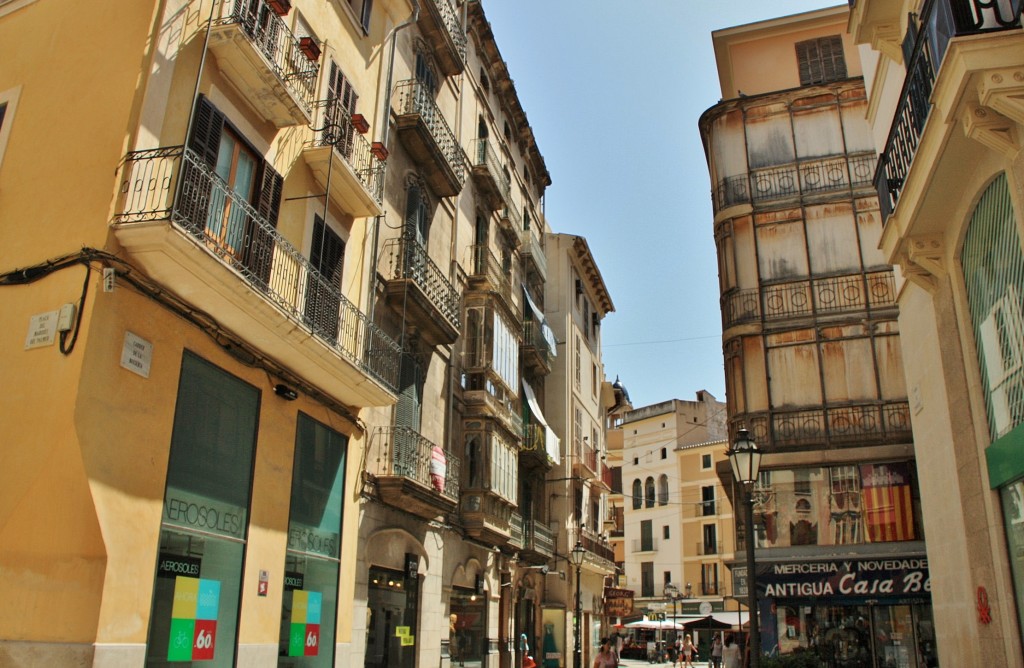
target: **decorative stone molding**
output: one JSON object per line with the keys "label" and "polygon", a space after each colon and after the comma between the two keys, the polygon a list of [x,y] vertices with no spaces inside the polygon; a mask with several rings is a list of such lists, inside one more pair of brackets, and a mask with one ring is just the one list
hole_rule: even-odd
{"label": "decorative stone molding", "polygon": [[894,62],[899,63],[903,63],[902,40],[903,31],[898,23],[885,23],[872,26],[870,30],[870,42],[873,49],[883,54]]}
{"label": "decorative stone molding", "polygon": [[943,262],[945,246],[942,236],[938,235],[907,237],[899,262],[904,275],[913,282],[928,291],[933,292],[937,288],[939,279],[944,278],[946,274]]}
{"label": "decorative stone molding", "polygon": [[970,103],[966,107],[962,120],[964,132],[966,136],[1002,154],[1009,159],[1014,159],[1021,147],[1020,138],[1021,134],[1020,125],[992,108]]}
{"label": "decorative stone molding", "polygon": [[986,71],[978,84],[978,93],[981,104],[994,110],[1011,120],[1019,126],[1024,126],[1024,68],[1009,68]]}

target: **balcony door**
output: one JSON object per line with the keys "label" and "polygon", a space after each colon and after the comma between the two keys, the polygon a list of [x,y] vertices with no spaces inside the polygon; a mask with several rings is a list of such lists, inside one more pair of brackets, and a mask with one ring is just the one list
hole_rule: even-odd
{"label": "balcony door", "polygon": [[358,98],[352,85],[343,74],[335,61],[331,60],[328,82],[327,103],[325,110],[324,128],[322,138],[323,144],[332,144],[339,153],[351,163],[354,139],[354,130],[351,119],[356,110],[356,105]]}
{"label": "balcony door", "polygon": [[305,317],[307,322],[312,328],[314,333],[331,343],[337,341],[339,329],[341,283],[345,245],[341,238],[328,226],[320,216],[315,216],[312,242],[310,256],[311,271],[307,278]]}
{"label": "balcony door", "polygon": [[422,398],[424,379],[421,367],[414,352],[406,351],[402,354],[399,395],[395,408],[395,471],[397,475],[416,478],[419,470],[419,450],[421,422]]}
{"label": "balcony door", "polygon": [[215,171],[227,188],[215,188],[207,220],[207,230],[210,238],[219,249],[240,260],[245,237],[247,222],[246,204],[252,201],[257,167],[257,158],[252,150],[247,147],[234,132],[226,128],[221,137]]}

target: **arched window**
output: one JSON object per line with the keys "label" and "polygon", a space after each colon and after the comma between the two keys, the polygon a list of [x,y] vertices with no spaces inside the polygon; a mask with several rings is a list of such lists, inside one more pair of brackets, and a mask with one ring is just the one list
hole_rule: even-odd
{"label": "arched window", "polygon": [[988,187],[973,212],[965,237],[961,258],[970,315],[974,330],[979,365],[984,387],[991,440],[996,440],[1024,422],[1024,298],[1024,254],[1006,176],[1002,173]]}
{"label": "arched window", "polygon": [[663,474],[659,477],[658,486],[658,505],[667,505],[669,498],[669,487],[667,475]]}
{"label": "arched window", "polygon": [[645,493],[646,507],[650,508],[655,506],[655,486],[653,477],[648,477],[645,482]]}
{"label": "arched window", "polygon": [[642,484],[639,479],[634,479],[632,487],[632,505],[633,509],[641,509],[643,500]]}

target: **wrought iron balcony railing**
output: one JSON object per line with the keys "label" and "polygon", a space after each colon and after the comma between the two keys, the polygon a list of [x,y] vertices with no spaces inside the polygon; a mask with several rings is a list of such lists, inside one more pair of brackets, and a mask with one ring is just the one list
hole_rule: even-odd
{"label": "wrought iron balcony railing", "polygon": [[460,183],[465,179],[465,165],[464,154],[454,134],[434,100],[432,88],[416,79],[400,82],[396,87],[394,98],[396,115],[414,115],[419,117],[426,127],[438,151]]}
{"label": "wrought iron balcony railing", "polygon": [[388,240],[383,247],[383,254],[391,258],[392,265],[391,280],[411,279],[420,289],[433,305],[435,309],[458,329],[460,325],[459,293],[429,256],[425,248],[414,239],[405,236]]}
{"label": "wrought iron balcony railing", "polygon": [[484,279],[491,290],[501,297],[506,306],[518,318],[522,318],[519,308],[513,301],[512,281],[514,277],[514,271],[511,266],[505,267],[486,245],[475,245],[471,248],[473,260],[471,268],[471,278]]}
{"label": "wrought iron balcony railing", "polygon": [[553,533],[546,524],[536,519],[527,519],[524,523],[524,548],[532,550],[538,553],[550,556],[554,554],[555,546],[555,538]]}
{"label": "wrought iron balcony railing", "polygon": [[460,23],[458,13],[449,0],[428,0],[427,5],[429,10],[432,8],[436,12],[448,34],[460,58],[465,61],[466,56],[467,36]]}
{"label": "wrought iron balcony railing", "polygon": [[385,162],[379,159],[371,150],[371,144],[355,128],[351,115],[338,98],[317,101],[316,107],[320,112],[319,122],[311,145],[315,147],[331,146],[345,161],[352,169],[360,183],[378,204],[382,203],[385,172]]}
{"label": "wrought iron balcony railing", "polygon": [[720,542],[712,542],[706,543],[703,541],[696,543],[696,554],[702,556],[722,554],[723,550],[723,544]]}
{"label": "wrought iron balcony railing", "polygon": [[431,471],[431,463],[437,461],[436,451],[439,447],[409,427],[392,426],[390,427],[378,427],[373,434],[377,455],[376,459],[367,462],[369,472],[379,477],[395,476],[407,478],[436,491],[439,485],[442,491],[438,492],[452,501],[457,501],[459,496],[461,475],[461,460],[450,450],[442,450],[445,460],[445,472],[442,480],[438,477],[436,463],[433,475]]}
{"label": "wrought iron balcony railing", "polygon": [[505,175],[495,144],[487,138],[478,138],[472,142],[471,153],[474,167],[483,167],[490,178],[494,181],[496,192],[503,201],[507,201],[509,191],[511,187],[509,179]]}
{"label": "wrought iron balcony railing", "polygon": [[523,258],[531,261],[539,274],[542,278],[546,279],[547,273],[547,267],[546,256],[541,241],[535,228],[531,227],[532,228],[519,230],[520,238],[521,251]]}
{"label": "wrought iron balcony railing", "polygon": [[837,448],[853,446],[910,442],[912,438],[908,402],[904,401],[881,402],[789,410],[775,410],[768,412],[737,415],[730,421],[732,434],[741,426],[746,426],[757,442],[772,450],[804,448]]}
{"label": "wrought iron balcony railing", "polygon": [[534,320],[530,319],[524,321],[524,333],[523,346],[530,355],[536,357],[530,361],[535,364],[539,364],[549,370],[551,366],[551,350],[548,341],[544,338],[541,325]]}
{"label": "wrought iron balcony railing", "polygon": [[614,552],[604,537],[586,527],[582,527],[580,531],[580,541],[585,549],[594,557],[607,563],[602,565],[606,568],[614,569]]}
{"label": "wrought iron balcony railing", "polygon": [[[299,39],[294,35],[280,16],[270,9],[266,0],[201,0],[200,5],[215,1],[213,26],[239,25],[262,54],[278,77],[304,109],[308,116],[311,112],[319,66],[317,62],[306,57],[301,48]],[[208,9],[199,7],[200,16],[205,16]]]}
{"label": "wrought iron balcony railing", "polygon": [[923,132],[931,111],[931,95],[937,73],[946,53],[950,39],[962,36],[1021,28],[1021,13],[1024,3],[1020,0],[928,0],[923,7],[920,21],[921,29],[907,64],[906,75],[897,108],[884,151],[879,159],[874,179],[883,220],[887,219],[895,209],[906,181]]}
{"label": "wrought iron balcony railing", "polygon": [[719,181],[713,193],[715,211],[737,204],[761,203],[803,195],[807,196],[838,191],[870,185],[876,160],[875,154],[858,154],[847,156],[842,155],[819,159],[804,160],[794,163],[751,170],[750,174],[744,174],[727,177]]}
{"label": "wrought iron balcony railing", "polygon": [[123,225],[163,220],[170,220],[237,273],[251,286],[290,318],[306,326],[320,339],[353,365],[380,381],[393,392],[397,391],[400,350],[398,344],[374,324],[341,292],[339,287],[323,275],[248,202],[211,170],[199,156],[182,146],[130,152],[123,161],[119,201],[113,224]]}
{"label": "wrought iron balcony railing", "polygon": [[772,320],[782,318],[799,317],[813,314],[822,315],[855,311],[868,311],[891,307],[896,304],[896,289],[893,272],[888,270],[868,273],[818,278],[765,285],[759,288],[728,291],[721,299],[723,326],[727,328],[744,322]]}

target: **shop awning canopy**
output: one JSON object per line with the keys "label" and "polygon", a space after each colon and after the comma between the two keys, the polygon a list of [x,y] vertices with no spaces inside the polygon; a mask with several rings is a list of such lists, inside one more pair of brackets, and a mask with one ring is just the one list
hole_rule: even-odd
{"label": "shop awning canopy", "polygon": [[625,624],[625,628],[634,629],[659,630],[684,630],[683,624],[667,620],[641,620]]}

